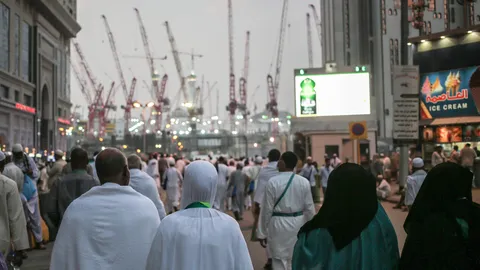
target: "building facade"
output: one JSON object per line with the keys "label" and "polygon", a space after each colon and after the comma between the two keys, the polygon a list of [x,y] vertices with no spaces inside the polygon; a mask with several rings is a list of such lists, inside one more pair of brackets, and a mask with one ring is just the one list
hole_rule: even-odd
{"label": "building facade", "polygon": [[409,44],[413,62],[420,67],[420,119],[423,156],[428,162],[436,145],[442,145],[447,156],[455,145],[461,149],[466,143],[470,143],[474,147],[479,147],[480,133],[479,93],[480,89],[480,58],[478,54],[480,50],[480,2],[468,0],[438,0],[434,1],[426,1],[426,5],[423,9],[423,16],[416,17],[416,28],[413,27],[415,23],[410,26]]}
{"label": "building facade", "polygon": [[70,13],[67,6],[62,6],[62,2],[42,0],[35,1],[17,0],[0,0],[0,33],[1,37],[0,52],[0,87],[1,91],[0,110],[0,143],[2,147],[8,149],[15,143],[19,143],[31,149],[44,150],[52,150],[56,148],[66,149],[65,131],[70,125],[70,73],[69,69],[70,41],[79,31],[80,27],[74,16],[77,11]]}

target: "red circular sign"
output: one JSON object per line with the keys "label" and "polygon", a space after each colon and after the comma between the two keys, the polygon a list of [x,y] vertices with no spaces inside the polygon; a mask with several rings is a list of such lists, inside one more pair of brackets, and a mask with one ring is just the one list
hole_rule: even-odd
{"label": "red circular sign", "polygon": [[353,123],[351,130],[352,134],[356,136],[360,136],[364,134],[365,132],[365,128],[363,124],[359,123],[355,123],[354,125]]}

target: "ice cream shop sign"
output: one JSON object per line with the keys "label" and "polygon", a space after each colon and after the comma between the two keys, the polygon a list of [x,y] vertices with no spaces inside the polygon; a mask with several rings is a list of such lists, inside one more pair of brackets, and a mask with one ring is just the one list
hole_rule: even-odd
{"label": "ice cream shop sign", "polygon": [[473,67],[462,69],[445,71],[421,75],[421,87],[420,110],[422,119],[444,118],[448,117],[471,116],[479,116],[480,102],[480,67]]}

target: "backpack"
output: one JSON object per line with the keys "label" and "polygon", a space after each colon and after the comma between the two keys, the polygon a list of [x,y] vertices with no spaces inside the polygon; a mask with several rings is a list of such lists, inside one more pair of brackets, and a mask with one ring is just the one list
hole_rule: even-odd
{"label": "backpack", "polygon": [[24,174],[24,183],[22,193],[25,197],[28,202],[33,196],[34,196],[37,191],[36,187],[33,181],[28,175]]}

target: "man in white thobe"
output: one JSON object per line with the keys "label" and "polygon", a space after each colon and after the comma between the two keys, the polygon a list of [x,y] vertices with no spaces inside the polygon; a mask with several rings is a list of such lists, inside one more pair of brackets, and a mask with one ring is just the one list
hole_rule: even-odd
{"label": "man in white thobe", "polygon": [[225,212],[225,206],[227,194],[228,172],[228,168],[226,164],[226,160],[224,157],[220,157],[217,161],[215,166],[217,170],[218,176],[217,191],[215,195],[215,200],[213,205],[213,209],[214,208],[222,212]]}
{"label": "man in white thobe", "polygon": [[142,171],[142,162],[140,157],[135,154],[131,154],[127,159],[127,161],[130,173],[130,181],[129,185],[136,191],[150,199],[155,205],[157,209],[160,220],[162,220],[166,215],[165,209],[163,203],[160,199],[159,193],[157,192],[155,180],[146,173]]}
{"label": "man in white thobe", "polygon": [[[28,236],[26,226],[26,221],[17,184],[11,179],[0,173],[0,224],[2,224],[0,231],[0,254],[7,255],[12,246],[16,250],[25,250],[29,248]],[[5,154],[0,151],[0,172],[4,172],[5,162]]]}
{"label": "man in white thobe", "polygon": [[[269,162],[266,166],[261,169],[257,177],[257,183],[255,192],[254,197],[254,206],[253,210],[254,220],[254,225],[252,229],[252,234],[251,241],[258,241],[257,234],[258,222],[260,214],[261,205],[263,201],[265,190],[268,183],[271,178],[278,175],[279,173],[277,166],[278,161],[281,155],[280,151],[276,149],[269,150],[268,157]],[[266,248],[267,262],[264,267],[266,269],[271,269],[272,261],[271,255],[268,248]]]}
{"label": "man in white thobe", "polygon": [[407,185],[406,193],[405,198],[405,204],[409,210],[413,204],[418,193],[427,175],[427,173],[424,168],[424,160],[418,157],[412,160],[412,174],[407,177],[406,185]]}
{"label": "man in white thobe", "polygon": [[178,210],[180,203],[180,188],[183,178],[181,174],[175,166],[175,162],[169,161],[170,166],[166,171],[164,175],[165,179],[162,180],[166,182],[167,204],[167,211],[169,214]]}
{"label": "man in white thobe", "polygon": [[97,174],[102,185],[93,188],[71,203],[65,213],[53,249],[51,260],[50,270],[122,270],[145,269],[148,253],[160,221],[156,207],[151,200],[139,193],[129,186],[130,176],[126,158],[118,149],[108,148],[98,154],[96,161]]}
{"label": "man in white thobe", "polygon": [[159,187],[161,186],[160,174],[158,166],[158,155],[157,153],[153,153],[149,161],[147,166],[146,173],[152,177],[155,181],[158,188]]}
{"label": "man in white thobe", "polygon": [[246,243],[238,224],[232,217],[217,210],[210,208],[215,198],[218,175],[215,168],[209,161],[194,161],[185,168],[185,175],[182,193],[181,210],[167,216],[159,227],[151,247],[147,262],[146,270],[228,270],[254,270]]}
{"label": "man in white thobe", "polygon": [[297,234],[300,228],[315,215],[315,209],[310,188],[310,184],[308,180],[294,172],[298,161],[297,157],[293,152],[287,151],[281,157],[278,166],[280,174],[270,179],[266,187],[265,194],[261,209],[257,236],[261,241],[262,246],[266,246],[267,241],[272,258],[272,268],[275,270],[291,269],[291,263],[294,247],[297,240]]}

